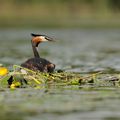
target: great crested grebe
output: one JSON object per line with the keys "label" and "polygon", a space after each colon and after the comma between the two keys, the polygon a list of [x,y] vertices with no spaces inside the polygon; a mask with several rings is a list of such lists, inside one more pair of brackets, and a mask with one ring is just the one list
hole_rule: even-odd
{"label": "great crested grebe", "polygon": [[34,55],[34,58],[31,58],[29,59],[25,62],[21,64],[21,66],[32,70],[34,71],[47,72],[53,72],[55,68],[55,64],[52,63],[45,59],[40,57],[38,52],[37,49],[38,45],[42,42],[47,41],[55,41],[53,39],[45,35],[35,34],[31,33],[32,38],[31,42]]}

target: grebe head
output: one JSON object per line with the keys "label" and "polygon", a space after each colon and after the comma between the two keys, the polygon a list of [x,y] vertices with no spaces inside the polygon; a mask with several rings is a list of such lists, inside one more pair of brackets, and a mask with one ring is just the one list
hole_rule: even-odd
{"label": "grebe head", "polygon": [[32,41],[36,48],[37,46],[38,48],[39,43],[47,41],[54,41],[52,38],[45,35],[43,35],[31,33],[32,38],[33,36]]}

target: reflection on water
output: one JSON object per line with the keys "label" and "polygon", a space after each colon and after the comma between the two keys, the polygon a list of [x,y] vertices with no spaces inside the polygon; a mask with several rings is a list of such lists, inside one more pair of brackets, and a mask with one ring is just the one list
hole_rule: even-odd
{"label": "reflection on water", "polygon": [[52,43],[41,43],[43,44],[39,46],[39,51],[42,57],[44,57],[52,61],[56,64],[58,70],[59,69],[64,69],[68,71],[83,72],[95,71],[100,70],[108,70],[109,68],[115,70],[120,71],[120,46],[119,48],[120,40],[120,30],[118,29],[113,30],[103,29],[48,29],[28,30],[19,30],[9,29],[7,30],[0,30],[0,41],[1,45],[0,50],[0,62],[7,65],[17,64],[21,64],[23,62],[28,58],[33,56],[33,55],[30,42],[31,38],[30,33],[32,32],[46,34],[54,38],[58,42]]}

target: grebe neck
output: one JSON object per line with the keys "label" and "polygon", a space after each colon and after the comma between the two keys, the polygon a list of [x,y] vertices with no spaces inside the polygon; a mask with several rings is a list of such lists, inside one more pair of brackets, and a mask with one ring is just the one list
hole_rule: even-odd
{"label": "grebe neck", "polygon": [[31,42],[34,55],[35,58],[40,58],[39,54],[36,47],[33,43],[31,40]]}

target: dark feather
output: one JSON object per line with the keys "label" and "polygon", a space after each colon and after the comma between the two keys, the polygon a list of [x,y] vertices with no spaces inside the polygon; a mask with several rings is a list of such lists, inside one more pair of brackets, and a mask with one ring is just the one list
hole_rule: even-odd
{"label": "dark feather", "polygon": [[43,35],[31,33],[32,38],[33,37],[41,36]]}
{"label": "dark feather", "polygon": [[41,58],[31,58],[29,59],[25,62],[22,64],[20,65],[23,67],[30,69],[34,71],[47,72],[53,72],[55,68],[55,65],[48,61],[48,60]]}

